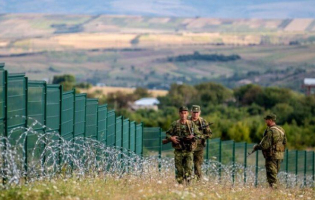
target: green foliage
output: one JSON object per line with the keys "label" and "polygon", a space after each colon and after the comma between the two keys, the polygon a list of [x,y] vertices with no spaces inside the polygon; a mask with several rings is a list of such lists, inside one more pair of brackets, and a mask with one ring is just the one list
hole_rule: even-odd
{"label": "green foliage", "polygon": [[237,88],[232,91],[219,84],[209,82],[192,86],[184,84],[172,84],[167,96],[159,97],[160,103],[158,111],[150,110],[138,110],[134,112],[130,112],[127,108],[127,102],[135,100],[141,97],[146,97],[148,94],[146,90],[142,88],[137,88],[133,94],[127,94],[119,93],[111,94],[106,97],[106,101],[110,106],[114,106],[118,113],[138,122],[144,122],[145,126],[150,127],[160,127],[164,130],[168,130],[172,122],[179,118],[178,113],[178,107],[185,104],[189,107],[194,104],[201,105],[202,115],[207,121],[215,123],[211,127],[214,137],[219,137],[223,140],[230,140],[251,142],[258,143],[262,138],[266,125],[263,118],[265,114],[272,112],[277,115],[277,124],[282,125],[287,134],[289,148],[302,149],[307,147],[311,148],[315,148],[315,141],[313,138],[315,130],[315,96],[305,96],[287,89],[283,88],[268,87],[264,88],[256,85],[247,85]]}
{"label": "green foliage", "polygon": [[55,84],[59,84],[63,85],[63,89],[64,91],[68,91],[72,89],[75,85],[76,81],[75,76],[68,74],[64,74],[66,75],[61,75],[59,76],[57,75],[53,77],[53,82],[51,83]]}
{"label": "green foliage", "polygon": [[77,89],[78,88],[85,89],[88,89],[92,87],[92,84],[90,83],[84,82],[80,82],[82,83],[76,84]]}
{"label": "green foliage", "polygon": [[59,76],[57,75],[53,77],[53,84],[59,84],[63,82],[71,82],[71,83],[75,82],[75,78],[74,76],[69,74],[64,74],[66,75],[61,75]]}
{"label": "green foliage", "polygon": [[244,123],[245,122],[240,121],[232,125],[228,130],[228,135],[229,137],[234,139],[237,142],[245,141],[246,142],[251,142],[250,135],[250,130],[249,126]]}
{"label": "green foliage", "polygon": [[138,99],[146,97],[150,97],[151,95],[148,90],[148,89],[140,87],[138,87],[133,93],[135,99]]}
{"label": "green foliage", "polygon": [[161,103],[161,108],[165,106],[172,106],[179,107],[182,105],[186,105],[190,106],[194,104],[198,104],[202,106],[206,106],[210,104],[215,105],[223,103],[227,100],[232,97],[232,92],[228,89],[221,85],[211,82],[207,82],[209,83],[204,83],[193,86],[184,84],[180,85],[176,84],[172,84],[167,96],[161,97],[159,99]]}
{"label": "green foliage", "polygon": [[202,83],[194,86],[198,92],[199,100],[198,104],[205,106],[209,104],[210,103],[215,105],[224,103],[227,100],[232,97],[232,91],[219,84],[211,82],[206,82],[208,83]]}
{"label": "green foliage", "polygon": [[161,106],[163,107],[164,105],[169,106],[179,107],[182,105],[190,105],[197,100],[197,95],[198,93],[196,89],[192,86],[184,84],[180,85],[176,84],[172,84],[168,94],[167,96],[159,98]]}
{"label": "green foliage", "polygon": [[201,54],[197,51],[195,51],[194,54],[182,55],[177,56],[173,57],[168,57],[167,61],[172,62],[177,61],[181,62],[185,62],[193,60],[211,61],[214,62],[223,62],[234,61],[242,58],[238,55],[234,55],[236,54],[225,56],[226,55],[212,54]]}
{"label": "green foliage", "polygon": [[234,89],[234,95],[237,101],[243,105],[250,105],[254,103],[254,102],[258,102],[260,97],[261,97],[263,91],[261,87],[257,85],[254,85],[251,84],[247,85]]}
{"label": "green foliage", "polygon": [[139,87],[135,89],[133,93],[130,94],[119,91],[110,93],[107,96],[103,95],[102,91],[101,90],[97,90],[93,93],[89,93],[88,96],[90,98],[98,98],[99,100],[99,104],[105,104],[105,103],[109,105],[109,108],[117,110],[119,112],[123,112],[121,111],[128,108],[128,104],[133,102],[141,98],[148,97],[152,96],[151,95],[148,91],[148,89]]}

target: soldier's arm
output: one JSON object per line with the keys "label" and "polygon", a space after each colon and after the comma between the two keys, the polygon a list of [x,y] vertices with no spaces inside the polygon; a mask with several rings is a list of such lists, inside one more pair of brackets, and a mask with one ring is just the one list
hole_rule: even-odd
{"label": "soldier's arm", "polygon": [[271,145],[272,138],[272,134],[271,130],[268,130],[264,135],[264,136],[258,146],[259,146],[259,149],[264,150],[266,150],[270,148],[272,144]]}
{"label": "soldier's arm", "polygon": [[206,126],[206,127],[203,131],[204,139],[208,139],[211,138],[212,134],[212,131],[209,124],[205,119],[204,122]]}
{"label": "soldier's arm", "polygon": [[175,122],[173,122],[171,126],[166,132],[166,139],[170,141],[172,141],[169,139],[173,136],[174,132],[174,129],[176,126]]}

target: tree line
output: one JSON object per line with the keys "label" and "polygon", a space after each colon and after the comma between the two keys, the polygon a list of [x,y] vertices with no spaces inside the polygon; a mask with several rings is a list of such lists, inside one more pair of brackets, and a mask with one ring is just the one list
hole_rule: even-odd
{"label": "tree line", "polygon": [[[263,118],[264,115],[271,112],[277,114],[277,124],[282,125],[287,134],[289,148],[299,149],[310,148],[314,149],[315,145],[314,135],[315,131],[315,96],[308,96],[286,88],[272,87],[264,87],[252,84],[242,86],[232,90],[223,86],[223,85],[211,82],[207,82],[195,85],[179,84],[172,84],[167,95],[162,97],[157,97],[160,102],[159,111],[149,110],[142,110],[132,111],[128,108],[129,103],[141,98],[151,96],[146,88],[137,88],[134,92],[129,94],[121,92],[117,92],[104,95],[100,90],[88,95],[88,97],[99,98],[99,103],[107,103],[110,109],[115,109],[117,113],[125,116],[138,122],[142,122],[148,127],[160,127],[164,130],[168,129],[173,121],[178,118],[178,107],[185,104],[189,107],[196,104],[201,106],[202,111],[201,116],[210,122],[214,123],[211,128],[215,137],[219,137],[225,140],[233,139],[238,142],[242,141],[255,143],[259,142],[266,127]],[[69,77],[65,76],[56,78],[54,83],[60,83],[64,85],[66,90],[75,85],[78,89],[82,88],[91,87],[87,84],[77,84],[73,83],[73,77]]]}
{"label": "tree line", "polygon": [[158,111],[148,110],[139,110],[135,112],[131,112],[124,108],[119,108],[119,112],[133,119],[144,122],[145,126],[160,126],[163,130],[167,130],[170,126],[172,122],[178,118],[178,112],[177,108],[182,105],[186,105],[190,107],[195,104],[201,105],[202,111],[201,116],[205,118],[208,122],[213,122],[212,129],[215,137],[219,137],[225,140],[234,140],[238,142],[244,141],[251,143],[256,143],[260,141],[266,126],[263,118],[265,114],[273,112],[277,115],[277,124],[281,125],[285,129],[288,140],[288,148],[295,149],[315,148],[315,142],[314,138],[315,128],[315,97],[302,94],[286,88],[270,87],[263,87],[256,85],[245,85],[232,90],[225,87],[219,84],[210,82],[198,84],[193,86],[184,84],[182,85],[173,84],[170,89],[168,94],[163,97],[159,97],[160,103]]}

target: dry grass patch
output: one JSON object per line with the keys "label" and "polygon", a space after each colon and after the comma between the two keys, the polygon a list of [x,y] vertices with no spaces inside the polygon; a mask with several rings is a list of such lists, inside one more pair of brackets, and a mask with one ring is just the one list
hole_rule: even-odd
{"label": "dry grass patch", "polygon": [[290,24],[286,26],[284,30],[287,31],[305,31],[306,28],[312,23],[314,19],[294,19]]}
{"label": "dry grass patch", "polygon": [[[102,94],[106,95],[110,93],[114,93],[119,91],[125,93],[133,93],[135,89],[135,88],[116,87],[108,87],[110,86],[100,87],[96,86],[87,90],[81,89],[80,90],[81,92],[86,93],[94,93],[96,91],[101,91],[102,93]],[[149,90],[149,93],[154,97],[160,96],[164,96],[166,95],[168,91],[166,90]]]}
{"label": "dry grass patch", "polygon": [[126,176],[120,178],[114,177],[100,178],[102,177],[92,178],[87,177],[80,179],[73,178],[69,179],[58,179],[47,181],[39,181],[32,184],[1,191],[0,199],[24,199],[28,200],[49,199],[109,199],[113,200],[124,199],[181,199],[262,199],[305,199],[309,200],[314,199],[314,190],[310,188],[304,188],[302,189],[296,188],[272,190],[266,187],[240,186],[233,187],[224,185],[217,184],[208,180],[198,183],[193,183],[187,186],[179,185],[175,182],[172,176],[149,178],[143,178],[131,176]]}
{"label": "dry grass patch", "polygon": [[74,34],[62,35],[51,38],[57,40],[60,45],[66,46],[70,46],[76,48],[82,49],[101,48],[124,48],[131,47],[130,41],[137,35],[135,34],[112,34],[108,33],[108,34],[104,33],[96,34],[93,33],[89,34]]}

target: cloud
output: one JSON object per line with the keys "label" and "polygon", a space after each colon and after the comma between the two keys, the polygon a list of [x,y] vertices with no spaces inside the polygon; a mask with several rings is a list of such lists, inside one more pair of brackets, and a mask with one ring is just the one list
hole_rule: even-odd
{"label": "cloud", "polygon": [[315,1],[293,1],[289,2],[275,2],[248,6],[247,9],[250,18],[314,18],[315,8]]}
{"label": "cloud", "polygon": [[131,1],[127,0],[116,0],[118,1],[113,1],[111,4],[112,9],[115,9],[117,13],[128,14],[150,14],[162,16],[184,16],[188,14],[189,13],[196,13],[196,9],[190,6],[186,5],[180,0],[145,0],[147,1],[139,0],[135,0]]}

